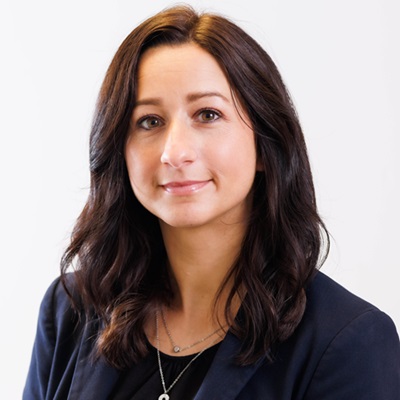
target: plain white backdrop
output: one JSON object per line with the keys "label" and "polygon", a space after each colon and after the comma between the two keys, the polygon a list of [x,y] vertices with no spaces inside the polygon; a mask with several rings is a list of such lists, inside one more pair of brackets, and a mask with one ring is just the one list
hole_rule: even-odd
{"label": "plain white backdrop", "polygon": [[[29,363],[39,305],[46,288],[59,272],[59,260],[66,245],[75,220],[84,204],[88,191],[88,136],[97,93],[109,63],[122,40],[140,22],[173,2],[158,0],[142,2],[122,0],[50,1],[0,0],[0,172],[1,176],[0,217],[1,230],[0,333],[0,399],[20,399]],[[376,305],[391,316],[400,329],[399,255],[400,197],[400,124],[399,119],[400,99],[400,14],[398,0],[380,0],[292,1],[286,0],[187,1],[198,9],[216,11],[229,16],[259,41],[277,63],[297,107],[307,141],[314,174],[320,212],[333,238],[331,254],[323,270],[350,290]]]}

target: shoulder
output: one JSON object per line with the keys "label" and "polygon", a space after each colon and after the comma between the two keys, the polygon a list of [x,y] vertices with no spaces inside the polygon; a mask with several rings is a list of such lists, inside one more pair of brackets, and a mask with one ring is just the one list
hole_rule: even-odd
{"label": "shoulder", "polygon": [[[391,399],[400,392],[400,347],[399,338],[394,324],[390,317],[373,305],[353,294],[319,271],[307,289],[307,305],[303,320],[288,344],[292,355],[296,355],[296,359],[291,358],[290,363],[297,366],[305,378],[303,382],[303,391],[308,394],[308,398],[330,398]],[[327,397],[329,392],[331,397]]]}
{"label": "shoulder", "polygon": [[268,392],[272,398],[289,399],[323,399],[327,400],[346,399],[398,399],[400,392],[400,347],[399,338],[392,320],[375,306],[356,296],[319,271],[307,289],[307,303],[305,312],[301,322],[291,337],[277,346],[272,353],[274,362],[264,364],[247,388],[255,393],[254,398]]}
{"label": "shoulder", "polygon": [[371,355],[376,351],[382,352],[382,350],[391,351],[387,346],[398,348],[399,340],[395,325],[390,317],[373,305],[353,294],[327,276],[319,271],[307,290],[307,304],[303,319],[294,335],[295,339],[312,340],[313,345],[322,351],[326,351],[336,344],[341,343],[343,352],[346,348],[354,354],[357,348],[366,350]]}
{"label": "shoulder", "polygon": [[[318,273],[308,290],[308,301],[303,320],[296,335],[299,342],[308,347],[307,351],[311,367],[309,387],[307,391],[311,398],[319,398],[325,396],[328,390],[339,398],[349,398],[350,393],[358,398],[391,399],[400,392],[400,349],[399,338],[394,324],[390,317],[373,305],[351,293],[322,273]],[[345,383],[351,381],[351,386]]]}
{"label": "shoulder", "polygon": [[385,316],[378,308],[366,301],[355,295],[333,280],[321,272],[317,272],[315,277],[307,288],[307,304],[305,313],[303,319],[303,323],[311,322],[321,329],[333,330],[339,329],[364,315],[367,319],[369,314],[373,318],[386,319],[390,321],[389,317]]}
{"label": "shoulder", "polygon": [[75,341],[86,325],[86,316],[81,304],[80,297],[75,282],[75,273],[69,273],[64,276],[64,280],[60,277],[56,278],[50,285],[45,293],[40,306],[38,321],[38,327],[36,340],[46,337],[46,341],[56,346],[65,341],[74,338]]}
{"label": "shoulder", "polygon": [[23,399],[50,398],[56,393],[59,383],[63,380],[69,381],[67,376],[73,377],[69,370],[73,369],[78,353],[85,322],[84,314],[72,306],[71,297],[78,300],[77,292],[74,281],[74,274],[67,274],[62,284],[60,277],[54,280],[47,290],[41,303],[38,320],[35,340],[27,379]]}
{"label": "shoulder", "polygon": [[43,314],[43,313],[47,314],[51,312],[52,319],[64,318],[68,315],[80,314],[79,309],[73,307],[73,302],[78,308],[80,304],[75,282],[75,273],[67,273],[64,278],[58,277],[52,282],[46,291],[40,306],[40,313]]}

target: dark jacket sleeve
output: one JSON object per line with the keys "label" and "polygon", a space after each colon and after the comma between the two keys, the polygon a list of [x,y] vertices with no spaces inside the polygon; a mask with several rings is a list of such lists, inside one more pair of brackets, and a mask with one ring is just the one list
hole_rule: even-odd
{"label": "dark jacket sleeve", "polygon": [[[59,277],[51,285],[48,289],[41,303],[39,314],[36,336],[33,348],[32,356],[25,387],[23,394],[23,400],[53,399],[58,391],[63,385],[67,385],[72,378],[74,358],[78,341],[79,333],[78,325],[79,319],[76,313],[72,310],[70,301],[61,283]],[[67,373],[71,370],[71,374]]]}
{"label": "dark jacket sleeve", "polygon": [[325,351],[319,362],[304,399],[309,400],[323,399],[328,400],[400,400],[400,350],[399,339],[393,322],[387,315],[376,309],[365,312],[358,316],[339,332],[335,336]]}

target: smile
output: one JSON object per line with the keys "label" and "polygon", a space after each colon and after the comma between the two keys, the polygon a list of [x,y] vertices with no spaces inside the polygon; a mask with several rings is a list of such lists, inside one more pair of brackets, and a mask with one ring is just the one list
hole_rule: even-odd
{"label": "smile", "polygon": [[171,194],[178,195],[188,195],[198,191],[207,185],[207,184],[211,181],[208,180],[204,181],[190,181],[174,182],[170,182],[163,185],[162,186],[166,192]]}

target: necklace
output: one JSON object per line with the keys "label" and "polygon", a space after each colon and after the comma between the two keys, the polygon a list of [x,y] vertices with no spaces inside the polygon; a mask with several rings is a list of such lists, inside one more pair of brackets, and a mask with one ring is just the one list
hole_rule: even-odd
{"label": "necklace", "polygon": [[162,368],[160,353],[159,347],[160,347],[159,335],[158,316],[158,311],[156,311],[156,319],[155,317],[156,325],[156,345],[158,364],[161,380],[162,385],[164,393],[159,396],[158,400],[170,400],[168,393],[175,385],[181,377],[195,360],[200,357],[203,352],[209,348],[216,340],[212,342],[209,346],[205,348],[195,355],[191,360],[179,374],[167,389],[165,382],[164,375]]}
{"label": "necklace", "polygon": [[176,344],[172,338],[172,336],[166,322],[162,307],[161,309],[161,313],[162,321],[168,337],[172,346],[172,348],[174,353],[179,353],[189,349],[201,343],[202,343],[216,334],[221,330],[224,328],[220,327],[208,335],[202,338],[191,344],[184,347],[181,347]]}

